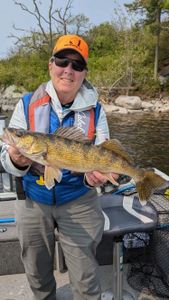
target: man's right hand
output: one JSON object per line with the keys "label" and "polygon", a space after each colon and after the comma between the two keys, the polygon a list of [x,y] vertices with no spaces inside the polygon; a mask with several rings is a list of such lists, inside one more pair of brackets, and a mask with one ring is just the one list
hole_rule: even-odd
{"label": "man's right hand", "polygon": [[12,146],[8,146],[8,152],[11,159],[14,164],[15,165],[19,167],[28,167],[30,164],[31,166],[32,160],[22,155],[16,148]]}

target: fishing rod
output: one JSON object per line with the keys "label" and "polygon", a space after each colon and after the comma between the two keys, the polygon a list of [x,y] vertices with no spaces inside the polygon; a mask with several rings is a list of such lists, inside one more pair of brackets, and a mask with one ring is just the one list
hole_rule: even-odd
{"label": "fishing rod", "polygon": [[16,219],[14,218],[1,218],[0,221],[0,223],[12,223],[16,221]]}
{"label": "fishing rod", "polygon": [[113,192],[112,191],[112,195],[115,195],[120,194],[128,190],[131,190],[136,188],[135,184],[130,184],[126,185],[118,189]]}

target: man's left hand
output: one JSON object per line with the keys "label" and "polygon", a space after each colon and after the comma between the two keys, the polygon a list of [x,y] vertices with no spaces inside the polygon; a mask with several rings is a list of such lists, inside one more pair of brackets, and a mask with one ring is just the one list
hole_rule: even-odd
{"label": "man's left hand", "polygon": [[[86,172],[85,175],[86,182],[91,186],[100,186],[107,182],[107,178],[104,174],[97,171],[92,171],[94,172]],[[111,173],[111,175],[115,180],[116,181],[118,179],[119,175],[115,173]]]}

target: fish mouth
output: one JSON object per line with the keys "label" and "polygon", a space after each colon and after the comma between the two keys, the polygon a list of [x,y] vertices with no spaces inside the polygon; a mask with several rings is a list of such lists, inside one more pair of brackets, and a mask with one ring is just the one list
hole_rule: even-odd
{"label": "fish mouth", "polygon": [[17,129],[13,128],[6,128],[3,134],[3,138],[2,138],[5,143],[16,148],[17,136]]}
{"label": "fish mouth", "polygon": [[14,142],[14,139],[11,133],[8,129],[5,129],[5,130],[2,136],[2,141],[12,146],[13,146]]}

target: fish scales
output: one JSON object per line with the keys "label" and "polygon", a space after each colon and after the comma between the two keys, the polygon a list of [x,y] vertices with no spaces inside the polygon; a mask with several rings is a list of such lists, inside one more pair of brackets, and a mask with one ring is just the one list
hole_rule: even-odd
{"label": "fish scales", "polygon": [[58,139],[56,136],[55,139],[56,146],[55,150],[49,141],[48,148],[48,154],[46,159],[49,163],[53,163],[53,159],[54,160],[54,164],[60,167],[65,168],[70,168],[71,166],[72,171],[83,172],[90,171],[90,170],[103,168],[103,166],[106,168],[110,167],[110,164],[112,160],[111,157],[112,157],[111,153],[107,153],[107,156],[103,155],[106,152],[99,147],[96,147],[90,144],[83,144],[79,142],[70,140],[62,139]]}

